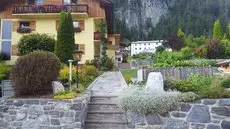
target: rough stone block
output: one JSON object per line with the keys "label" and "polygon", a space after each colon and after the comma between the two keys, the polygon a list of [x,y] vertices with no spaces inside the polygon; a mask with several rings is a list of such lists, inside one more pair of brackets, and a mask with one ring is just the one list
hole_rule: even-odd
{"label": "rough stone block", "polygon": [[216,100],[214,99],[205,99],[204,101],[203,99],[203,104],[206,105],[212,105],[216,104]]}
{"label": "rough stone block", "polygon": [[161,125],[162,123],[162,122],[161,118],[157,115],[149,115],[145,117],[146,119],[147,124],[152,125]]}
{"label": "rough stone block", "polygon": [[222,121],[221,125],[222,129],[230,129],[230,121]]}
{"label": "rough stone block", "polygon": [[188,129],[189,128],[189,124],[186,122],[182,120],[170,119],[167,123],[166,129]]}
{"label": "rough stone block", "polygon": [[182,104],[181,107],[181,111],[185,112],[189,112],[190,108],[191,110],[191,105],[189,104]]}
{"label": "rough stone block", "polygon": [[190,127],[192,129],[204,129],[205,128],[205,124],[202,124],[192,123]]}
{"label": "rough stone block", "polygon": [[224,107],[213,107],[212,109],[212,113],[216,114],[221,116],[230,117],[230,108]]}
{"label": "rough stone block", "polygon": [[171,112],[171,116],[178,118],[185,118],[186,117],[186,113],[180,112]]}
{"label": "rough stone block", "polygon": [[209,123],[211,118],[210,117],[209,108],[207,106],[199,105],[194,105],[187,117],[187,121],[189,122],[200,123]]}
{"label": "rough stone block", "polygon": [[208,124],[207,127],[207,129],[221,129],[219,125],[212,124]]}
{"label": "rough stone block", "polygon": [[219,106],[230,106],[230,99],[222,99],[220,100],[219,101]]}
{"label": "rough stone block", "polygon": [[57,119],[51,119],[51,125],[60,125],[60,121]]}

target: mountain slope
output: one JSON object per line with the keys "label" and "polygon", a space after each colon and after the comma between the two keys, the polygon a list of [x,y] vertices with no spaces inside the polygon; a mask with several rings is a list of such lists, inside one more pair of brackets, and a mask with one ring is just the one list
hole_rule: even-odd
{"label": "mountain slope", "polygon": [[115,7],[114,11],[115,17],[115,23],[116,31],[121,32],[123,40],[125,38],[132,40],[146,40],[168,38],[172,34],[176,32],[179,26],[184,30],[186,34],[192,34],[197,36],[204,35],[211,35],[212,25],[216,19],[220,19],[224,28],[229,21],[230,13],[230,0],[114,0]]}

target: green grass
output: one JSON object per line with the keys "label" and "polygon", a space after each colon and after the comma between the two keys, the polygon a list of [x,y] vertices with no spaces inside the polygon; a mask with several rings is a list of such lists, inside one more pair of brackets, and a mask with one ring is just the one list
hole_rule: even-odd
{"label": "green grass", "polygon": [[134,78],[138,77],[137,76],[137,70],[135,69],[132,69],[128,70],[121,70],[121,72],[124,77],[127,76]]}

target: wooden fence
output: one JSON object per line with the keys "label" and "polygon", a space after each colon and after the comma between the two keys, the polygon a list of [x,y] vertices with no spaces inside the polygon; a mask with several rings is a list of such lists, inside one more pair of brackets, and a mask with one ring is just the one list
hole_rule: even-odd
{"label": "wooden fence", "polygon": [[193,74],[197,74],[207,76],[213,76],[214,74],[217,70],[217,68],[215,67],[184,67],[178,68],[170,67],[168,68],[156,68],[142,69],[142,79],[143,81],[147,81],[147,80],[149,73],[154,72],[161,72],[164,78],[172,78],[185,80],[188,79],[189,75]]}

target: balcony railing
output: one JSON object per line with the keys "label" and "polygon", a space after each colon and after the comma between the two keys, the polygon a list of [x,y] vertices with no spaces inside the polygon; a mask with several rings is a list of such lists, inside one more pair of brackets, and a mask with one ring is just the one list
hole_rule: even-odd
{"label": "balcony railing", "polygon": [[13,14],[20,14],[37,13],[60,13],[62,11],[73,13],[88,13],[88,5],[86,4],[80,4],[76,5],[26,5],[14,6]]}

